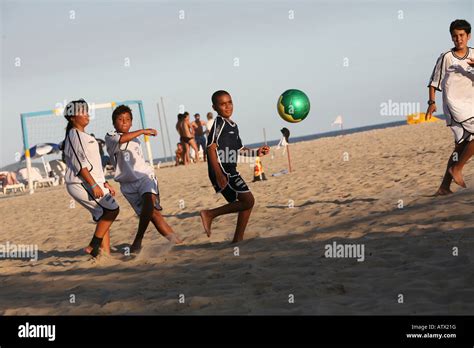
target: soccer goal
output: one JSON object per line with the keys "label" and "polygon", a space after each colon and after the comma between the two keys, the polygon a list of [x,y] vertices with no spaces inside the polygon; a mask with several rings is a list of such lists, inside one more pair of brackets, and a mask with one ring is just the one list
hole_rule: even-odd
{"label": "soccer goal", "polygon": [[[65,103],[60,106],[50,110],[24,113],[21,114],[21,121],[24,151],[24,155],[28,176],[28,185],[30,193],[34,192],[32,178],[32,158],[30,152],[30,148],[40,144],[49,143],[58,144],[64,140],[65,136],[65,130],[67,123],[63,115],[64,108],[67,104]],[[87,133],[92,134],[98,139],[104,139],[106,133],[113,130],[112,120],[111,116],[114,108],[119,105],[126,105],[130,107],[134,117],[132,129],[136,129],[147,128],[142,100],[128,100],[103,103],[89,103],[89,108],[90,122],[86,129]],[[153,168],[153,160],[150,142],[148,136],[144,136],[146,151],[149,163]]]}

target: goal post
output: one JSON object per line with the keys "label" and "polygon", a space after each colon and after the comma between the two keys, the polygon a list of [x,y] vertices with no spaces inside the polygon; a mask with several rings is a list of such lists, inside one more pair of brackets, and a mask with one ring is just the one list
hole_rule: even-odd
{"label": "goal post", "polygon": [[[63,105],[49,110],[24,113],[20,113],[23,143],[28,179],[28,187],[30,193],[34,193],[32,175],[32,158],[29,150],[31,147],[41,143],[54,143],[58,144],[63,140],[65,135],[66,121],[63,116],[63,112],[67,102]],[[142,100],[126,100],[124,101],[116,101],[104,103],[89,103],[89,109],[90,121],[86,131],[90,134],[94,134],[98,138],[104,138],[107,132],[113,130],[111,115],[114,108],[119,105],[126,105],[131,108],[134,119],[134,124],[133,129],[147,128],[145,114]],[[145,147],[149,163],[153,168],[153,158],[149,136],[144,136]]]}

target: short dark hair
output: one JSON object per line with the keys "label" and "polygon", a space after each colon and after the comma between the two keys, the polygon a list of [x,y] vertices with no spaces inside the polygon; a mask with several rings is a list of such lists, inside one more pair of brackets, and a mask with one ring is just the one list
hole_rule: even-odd
{"label": "short dark hair", "polygon": [[224,95],[230,95],[227,91],[223,90],[219,90],[215,92],[214,92],[211,98],[212,102],[212,105],[216,105],[217,101],[218,98]]}
{"label": "short dark hair", "polygon": [[131,117],[132,121],[133,120],[133,116],[132,111],[127,105],[118,105],[120,106],[116,107],[112,114],[112,120],[114,124],[119,115],[126,113],[129,113]]}
{"label": "short dark hair", "polygon": [[183,115],[186,116],[190,115],[189,114],[189,112],[185,111]]}
{"label": "short dark hair", "polygon": [[194,116],[194,117],[199,116],[201,115],[198,113],[197,112]]}
{"label": "short dark hair", "polygon": [[472,33],[471,32],[471,27],[470,23],[463,19],[457,19],[451,23],[450,26],[450,33],[453,34],[453,31],[456,30],[463,30],[468,34]]}

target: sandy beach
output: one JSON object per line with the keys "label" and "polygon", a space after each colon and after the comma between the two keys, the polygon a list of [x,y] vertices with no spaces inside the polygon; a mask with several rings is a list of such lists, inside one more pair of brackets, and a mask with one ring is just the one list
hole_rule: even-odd
{"label": "sandy beach", "polygon": [[[234,231],[236,215],[224,216],[214,221],[211,239],[204,234],[198,210],[224,205],[225,200],[214,192],[207,177],[207,164],[157,169],[164,215],[172,227],[185,241],[185,245],[173,246],[149,225],[142,253],[134,259],[122,254],[136,232],[138,219],[115,184],[121,212],[111,231],[111,242],[115,252],[109,257],[93,260],[82,252],[93,234],[94,226],[88,212],[80,206],[73,206],[64,186],[40,189],[34,194],[0,195],[1,227],[0,243],[37,244],[39,249],[38,261],[0,260],[0,315],[145,314],[314,314],[318,315],[367,314],[472,314],[474,310],[474,276],[472,272],[474,256],[474,164],[468,163],[465,168],[466,190],[453,184],[454,195],[432,198],[440,182],[453,146],[451,131],[441,122],[409,126],[403,126],[291,144],[293,170],[291,174],[274,177],[270,175],[288,167],[281,149],[262,159],[268,181],[252,183],[253,169],[249,164],[241,164],[239,170],[255,196],[256,202],[243,242],[236,245],[230,244]],[[364,245],[364,260],[325,257],[326,246],[335,243]]]}

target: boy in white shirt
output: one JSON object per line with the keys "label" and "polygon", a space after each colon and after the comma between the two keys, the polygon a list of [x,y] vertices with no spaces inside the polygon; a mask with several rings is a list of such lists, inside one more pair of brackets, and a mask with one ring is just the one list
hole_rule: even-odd
{"label": "boy in white shirt", "polygon": [[474,50],[466,45],[471,37],[471,26],[467,21],[457,19],[450,24],[450,34],[455,47],[441,55],[438,59],[429,82],[429,92],[428,109],[426,113],[426,118],[431,118],[432,113],[436,112],[435,91],[443,92],[443,111],[447,117],[446,121],[453,133],[455,140],[455,148],[449,160],[443,180],[436,194],[443,195],[452,193],[450,186],[452,181],[461,186],[466,187],[462,174],[462,170],[465,164],[474,153],[474,111],[474,76],[472,68],[474,64]]}
{"label": "boy in white shirt", "polygon": [[157,132],[155,129],[143,129],[130,132],[132,124],[133,117],[131,109],[125,105],[120,105],[113,111],[112,119],[115,131],[108,133],[105,138],[106,146],[113,165],[115,169],[115,180],[120,183],[120,188],[122,193],[140,218],[137,233],[130,250],[133,253],[137,253],[141,250],[143,236],[150,221],[154,224],[159,233],[174,243],[181,243],[181,241],[164,219],[160,212],[162,208],[160,204],[158,184],[154,174],[154,170],[150,165],[146,163],[143,155],[140,142],[137,138],[141,135],[156,136]]}

